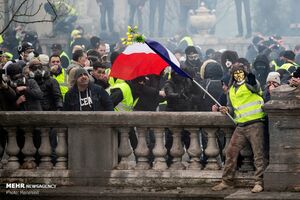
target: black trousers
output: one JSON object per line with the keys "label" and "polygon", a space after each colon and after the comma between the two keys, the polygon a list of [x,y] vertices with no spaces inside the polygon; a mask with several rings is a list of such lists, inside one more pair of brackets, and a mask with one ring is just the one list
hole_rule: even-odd
{"label": "black trousers", "polygon": [[235,0],[236,10],[237,18],[238,32],[239,36],[241,36],[243,35],[243,31],[242,14],[242,3],[244,6],[244,10],[245,14],[246,22],[247,35],[251,35],[252,33],[251,17],[250,10],[250,1],[248,0]]}

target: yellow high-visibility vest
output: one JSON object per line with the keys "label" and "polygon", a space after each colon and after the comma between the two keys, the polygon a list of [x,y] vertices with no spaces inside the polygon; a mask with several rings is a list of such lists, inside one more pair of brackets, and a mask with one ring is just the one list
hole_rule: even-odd
{"label": "yellow high-visibility vest", "polygon": [[256,120],[257,119],[261,119],[265,117],[265,113],[263,112],[262,107],[264,103],[263,98],[259,95],[255,93],[253,93],[247,88],[245,83],[244,82],[235,92],[235,87],[233,86],[232,85],[229,91],[229,97],[231,102],[234,109],[234,118],[237,123],[244,123],[250,121]]}
{"label": "yellow high-visibility vest", "polygon": [[121,82],[123,83],[118,83],[116,84],[112,87],[109,89],[114,89],[119,88],[122,92],[123,96],[123,100],[114,108],[116,112],[117,111],[133,111],[133,109],[136,104],[138,100],[138,97],[135,101],[133,98],[132,93],[130,86],[125,82]]}
{"label": "yellow high-visibility vest", "polygon": [[60,87],[60,91],[61,91],[63,97],[64,97],[68,90],[68,86],[67,75],[65,71],[66,70],[62,68],[62,73],[57,76],[54,75],[53,77],[58,81]]}

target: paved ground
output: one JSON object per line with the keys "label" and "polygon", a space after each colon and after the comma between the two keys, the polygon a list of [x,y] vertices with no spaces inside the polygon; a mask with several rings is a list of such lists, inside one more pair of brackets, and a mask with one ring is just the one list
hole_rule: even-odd
{"label": "paved ground", "polygon": [[17,191],[17,193],[8,195],[6,190],[1,190],[1,200],[4,199],[38,200],[42,199],[49,200],[66,200],[101,199],[120,200],[118,199],[127,200],[137,200],[178,199],[187,200],[185,199],[218,200],[224,199],[231,200],[277,200],[281,199],[290,200],[300,200],[300,192],[264,192],[257,194],[250,193],[250,189],[242,189],[238,188],[217,192],[212,191],[209,187],[197,187],[183,188],[179,187],[175,188],[156,188],[146,187],[134,188],[90,187],[81,187],[75,186],[73,187],[60,187],[55,189],[33,190],[26,190],[26,192],[19,190],[10,190],[10,192]]}

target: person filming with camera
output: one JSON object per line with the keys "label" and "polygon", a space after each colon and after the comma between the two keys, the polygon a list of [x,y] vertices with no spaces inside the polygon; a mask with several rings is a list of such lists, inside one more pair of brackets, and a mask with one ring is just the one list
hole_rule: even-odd
{"label": "person filming with camera", "polygon": [[6,70],[7,76],[8,81],[7,82],[9,86],[13,89],[16,95],[15,102],[14,106],[16,107],[12,110],[25,111],[42,111],[42,108],[40,102],[43,96],[43,94],[38,85],[34,79],[28,79],[22,74],[22,70],[20,65],[17,63],[11,63],[7,68]]}

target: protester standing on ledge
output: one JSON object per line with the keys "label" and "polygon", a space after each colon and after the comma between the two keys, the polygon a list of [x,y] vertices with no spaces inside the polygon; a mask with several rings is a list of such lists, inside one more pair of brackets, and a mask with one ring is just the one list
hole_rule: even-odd
{"label": "protester standing on ledge", "polygon": [[212,190],[216,191],[220,191],[234,186],[234,180],[239,152],[243,149],[248,141],[251,145],[254,154],[255,174],[255,185],[251,191],[255,193],[263,191],[264,154],[264,122],[265,114],[262,109],[262,106],[264,102],[260,94],[260,86],[254,75],[241,63],[235,63],[231,69],[231,80],[229,92],[227,97],[228,99],[227,106],[222,106],[219,108],[220,112],[224,114],[228,112],[232,115],[234,114],[234,118],[237,126],[233,134],[226,152],[226,159],[221,183],[213,187]]}
{"label": "protester standing on ledge", "polygon": [[242,13],[242,5],[243,3],[245,15],[246,21],[246,25],[247,33],[245,36],[245,38],[250,38],[252,34],[251,16],[250,9],[250,1],[248,0],[235,0],[236,9],[237,17],[238,33],[237,37],[242,37],[243,35],[243,30]]}

